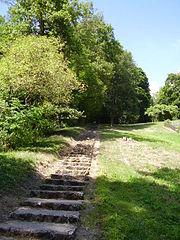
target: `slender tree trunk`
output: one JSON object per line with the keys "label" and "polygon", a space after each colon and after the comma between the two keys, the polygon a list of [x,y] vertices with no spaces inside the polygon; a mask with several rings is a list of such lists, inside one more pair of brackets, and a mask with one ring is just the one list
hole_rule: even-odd
{"label": "slender tree trunk", "polygon": [[44,25],[44,21],[43,18],[40,18],[39,21],[40,35],[43,36],[44,34],[45,29]]}
{"label": "slender tree trunk", "polygon": [[114,123],[114,113],[112,113],[111,116],[111,124],[110,122],[111,126],[112,127]]}

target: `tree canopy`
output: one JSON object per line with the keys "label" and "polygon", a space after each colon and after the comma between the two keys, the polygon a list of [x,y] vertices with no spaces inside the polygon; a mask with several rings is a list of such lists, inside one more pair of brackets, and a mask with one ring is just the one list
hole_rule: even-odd
{"label": "tree canopy", "polygon": [[13,42],[5,56],[1,59],[0,72],[1,93],[7,97],[8,95],[15,96],[23,100],[25,104],[29,105],[33,104],[42,103],[46,101],[61,105],[69,103],[71,98],[71,94],[74,89],[77,89],[79,84],[74,73],[68,68],[67,62],[65,62],[63,54],[61,50],[61,44],[55,38],[37,37],[33,35],[19,38]]}
{"label": "tree canopy", "polygon": [[[15,102],[24,105],[25,108],[38,107],[42,107],[52,114],[50,105],[43,107],[46,103],[53,105],[56,113],[52,118],[59,121],[69,114],[68,118],[79,117],[83,114],[83,119],[87,122],[108,122],[115,123],[140,122],[150,120],[144,114],[149,105],[151,99],[148,80],[142,69],[137,67],[134,61],[131,53],[125,50],[118,40],[116,40],[112,26],[105,23],[103,15],[98,13],[94,10],[92,2],[80,2],[77,0],[49,0],[45,1],[41,0],[16,0],[11,2],[9,9],[7,18],[0,17],[0,36],[1,40],[0,51],[1,55],[0,64],[1,100],[11,108]],[[22,112],[24,108],[21,106],[18,111]]]}
{"label": "tree canopy", "polygon": [[169,74],[165,82],[165,84],[160,90],[159,95],[158,93],[157,103],[161,104],[165,104],[167,105],[172,104],[170,105],[178,106],[179,110],[179,118],[180,116],[180,75],[179,73],[173,74],[175,73],[170,73],[172,74]]}

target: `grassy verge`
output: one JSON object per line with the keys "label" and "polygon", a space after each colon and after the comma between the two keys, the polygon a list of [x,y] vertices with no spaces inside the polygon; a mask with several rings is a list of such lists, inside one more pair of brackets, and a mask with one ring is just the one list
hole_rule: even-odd
{"label": "grassy verge", "polygon": [[99,176],[96,183],[96,210],[92,217],[96,219],[95,224],[101,225],[102,233],[100,239],[127,240],[176,240],[180,239],[180,227],[179,229],[180,218],[180,135],[164,128],[162,124],[140,124],[138,125],[119,126],[109,129],[103,128],[101,134],[101,146],[99,162]]}
{"label": "grassy verge", "polygon": [[45,138],[42,138],[33,144],[23,147],[15,151],[10,151],[5,153],[0,151],[0,194],[4,194],[2,192],[16,190],[23,182],[31,179],[35,175],[37,176],[36,166],[39,164],[45,164],[52,160],[58,160],[58,156],[61,149],[68,145],[72,138],[74,138],[80,134],[84,129],[76,127],[66,128],[55,132],[52,135]]}

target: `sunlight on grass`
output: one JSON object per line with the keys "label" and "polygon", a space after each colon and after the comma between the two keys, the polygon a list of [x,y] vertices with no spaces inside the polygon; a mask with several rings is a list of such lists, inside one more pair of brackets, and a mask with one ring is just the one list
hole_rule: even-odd
{"label": "sunlight on grass", "polygon": [[[109,240],[109,239],[118,240],[132,239],[139,240],[157,240],[161,239],[166,240],[175,240],[180,239],[180,232],[179,228],[180,216],[180,154],[179,149],[180,145],[179,134],[166,130],[161,123],[159,124],[120,126],[112,128],[105,127],[101,133],[101,147],[99,161],[99,176],[96,182],[96,195],[95,199],[96,205],[96,211],[93,216],[93,219],[96,219],[95,224],[99,224],[102,230],[102,235],[100,239]],[[124,137],[133,139],[128,142]]]}
{"label": "sunlight on grass", "polygon": [[102,134],[102,138],[105,142],[106,138],[109,141],[113,141],[117,138],[128,137],[126,138],[131,138],[137,141],[149,143],[152,147],[156,148],[161,147],[167,147],[177,151],[180,151],[180,134],[176,133],[171,130],[164,127],[163,123],[158,123],[154,124],[150,123],[152,124],[138,124],[132,125],[134,124],[124,125],[118,125],[114,128],[112,128],[106,127]]}

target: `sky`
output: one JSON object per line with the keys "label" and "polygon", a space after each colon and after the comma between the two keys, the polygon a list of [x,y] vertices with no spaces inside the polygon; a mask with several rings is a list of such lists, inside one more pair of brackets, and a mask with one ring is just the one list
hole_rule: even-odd
{"label": "sky", "polygon": [[[95,9],[104,15],[105,22],[112,25],[116,37],[127,51],[131,51],[134,60],[137,66],[142,68],[149,80],[151,92],[154,93],[159,90],[159,88],[163,86],[166,79],[169,73],[180,72],[180,29],[179,25],[180,21],[180,0],[92,0]],[[7,6],[0,1],[0,14],[3,15],[7,12]]]}
{"label": "sky", "polygon": [[163,86],[169,73],[180,72],[180,26],[179,28],[180,20],[180,0],[93,0],[94,6],[99,12],[103,13],[106,23],[111,24],[114,29],[116,39],[118,39],[125,49],[132,52],[133,58],[138,67],[142,68],[146,74],[149,80],[151,91],[153,93]]}

